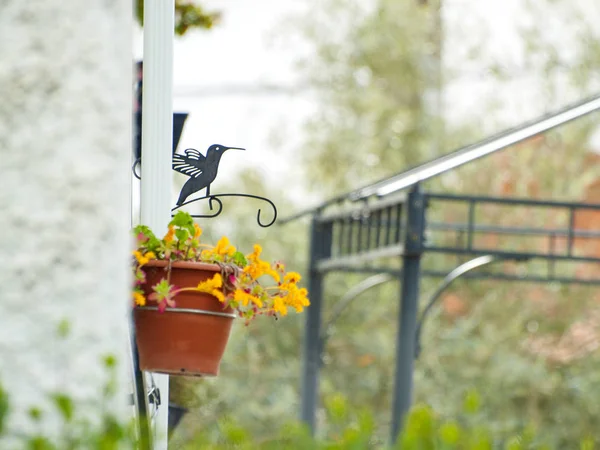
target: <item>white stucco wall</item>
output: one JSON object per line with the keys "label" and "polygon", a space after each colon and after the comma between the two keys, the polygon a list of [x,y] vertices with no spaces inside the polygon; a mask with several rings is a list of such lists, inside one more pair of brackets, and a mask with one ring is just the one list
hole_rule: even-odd
{"label": "white stucco wall", "polygon": [[[125,393],[129,391],[127,348],[127,308],[129,304],[129,187],[132,66],[131,52],[132,0],[99,0],[77,1],[53,0],[1,0],[0,5],[0,380],[10,393],[14,406],[21,410],[33,404],[43,405],[44,392],[59,390],[68,392],[78,399],[100,397],[104,377],[100,362],[101,355],[112,354],[120,359],[121,398],[115,401],[115,410],[125,411]],[[71,324],[71,334],[64,340],[57,339],[56,328],[64,318]],[[23,430],[24,423],[20,419],[12,421],[12,426]]]}

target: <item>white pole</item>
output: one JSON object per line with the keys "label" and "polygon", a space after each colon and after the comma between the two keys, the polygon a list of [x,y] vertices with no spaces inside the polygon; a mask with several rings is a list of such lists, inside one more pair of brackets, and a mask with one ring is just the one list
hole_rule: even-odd
{"label": "white pole", "polygon": [[[144,26],[142,140],[141,196],[141,223],[147,225],[159,234],[166,232],[170,216],[170,209],[172,175],[171,170],[172,148],[172,97],[174,22],[174,0],[146,0],[144,7]],[[155,417],[154,436],[154,450],[167,450],[168,425],[169,380],[167,375],[154,374],[153,378],[160,392],[162,402]]]}

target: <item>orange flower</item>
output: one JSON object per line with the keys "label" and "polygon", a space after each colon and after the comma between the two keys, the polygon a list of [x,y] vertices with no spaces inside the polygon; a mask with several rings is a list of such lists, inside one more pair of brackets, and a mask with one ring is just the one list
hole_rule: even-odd
{"label": "orange flower", "polygon": [[133,293],[133,297],[135,304],[139,306],[143,306],[146,304],[146,300],[143,294],[139,292],[135,291]]}
{"label": "orange flower", "polygon": [[163,238],[166,243],[168,243],[172,242],[174,238],[175,230],[174,226],[170,225],[167,233]]}
{"label": "orange flower", "polygon": [[202,232],[202,230],[198,224],[196,223],[194,223],[194,227],[195,231],[194,238],[197,239],[201,236]]}

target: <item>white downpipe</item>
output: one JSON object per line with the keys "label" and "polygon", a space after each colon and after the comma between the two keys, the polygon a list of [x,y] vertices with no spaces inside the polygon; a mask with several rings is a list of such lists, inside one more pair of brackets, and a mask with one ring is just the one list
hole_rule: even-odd
{"label": "white downpipe", "polygon": [[[142,154],[140,208],[141,222],[156,231],[158,235],[165,232],[171,216],[170,212],[172,176],[171,168],[172,138],[172,110],[174,22],[174,0],[146,0],[144,7],[143,98],[142,121]],[[154,381],[160,390],[161,403],[154,420],[154,450],[167,450],[169,387],[168,375],[153,374]]]}

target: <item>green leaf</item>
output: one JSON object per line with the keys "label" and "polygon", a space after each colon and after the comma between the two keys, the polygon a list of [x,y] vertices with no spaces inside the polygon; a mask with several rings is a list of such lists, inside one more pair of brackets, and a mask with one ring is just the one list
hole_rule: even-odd
{"label": "green leaf", "polygon": [[237,251],[233,254],[232,258],[234,263],[235,264],[241,267],[245,267],[248,263],[246,258],[242,252]]}
{"label": "green leaf", "polygon": [[69,321],[66,319],[62,319],[59,323],[57,329],[57,333],[59,338],[63,339],[67,337],[70,332],[71,328]]}
{"label": "green leaf", "polygon": [[505,447],[506,449],[507,450],[522,450],[523,448],[520,437],[512,437],[507,443]]}
{"label": "green leaf", "polygon": [[470,449],[475,450],[492,450],[492,440],[487,430],[485,429],[476,429],[473,433]]}
{"label": "green leaf", "polygon": [[184,242],[188,239],[189,235],[189,232],[185,229],[177,229],[175,232],[175,236],[176,236],[178,241],[180,242]]}
{"label": "green leaf", "polygon": [[173,218],[170,223],[170,225],[178,227],[182,227],[185,228],[190,226],[190,224],[193,228],[193,219],[190,214],[182,211],[178,211]]}
{"label": "green leaf", "polygon": [[108,369],[113,369],[116,367],[117,361],[116,356],[109,354],[110,355],[106,355],[102,358],[104,366]]}
{"label": "green leaf", "polygon": [[166,297],[170,292],[171,288],[171,286],[167,280],[168,279],[162,279],[157,285],[153,286],[153,290],[159,295],[161,299]]}
{"label": "green leaf", "polygon": [[53,395],[52,399],[55,405],[63,417],[66,422],[70,422],[73,418],[74,406],[72,399],[67,395],[58,393]]}
{"label": "green leaf", "polygon": [[439,436],[443,443],[449,445],[454,446],[458,444],[461,436],[461,432],[460,428],[457,423],[451,422],[447,422],[442,425],[439,430]]}
{"label": "green leaf", "polygon": [[8,414],[9,406],[8,394],[0,385],[0,436],[3,432]]}
{"label": "green leaf", "polygon": [[247,431],[239,426],[229,419],[224,419],[226,420],[220,422],[219,426],[228,444],[232,444],[236,446],[249,442],[250,437]]}
{"label": "green leaf", "polygon": [[195,223],[192,218],[192,221],[185,227],[192,237],[195,235],[196,230],[195,225]]}
{"label": "green leaf", "polygon": [[107,415],[103,419],[103,428],[101,436],[101,441],[103,445],[101,448],[106,449],[118,448],[117,444],[126,438],[126,430],[120,423],[115,420],[115,418]]}
{"label": "green leaf", "polygon": [[594,443],[594,439],[590,437],[587,437],[580,442],[580,449],[583,450],[594,450],[595,446]]}
{"label": "green leaf", "polygon": [[135,235],[142,234],[147,238],[149,239],[156,238],[155,234],[152,231],[148,226],[144,225],[137,225],[133,230]]}
{"label": "green leaf", "polygon": [[146,247],[148,251],[151,251],[157,253],[161,246],[162,245],[160,240],[156,238],[152,238],[146,243]]}
{"label": "green leaf", "polygon": [[161,245],[161,240],[157,238],[153,232],[152,232],[148,226],[144,225],[139,225],[134,228],[134,235],[143,234],[148,240],[141,245],[149,251],[156,251]]}
{"label": "green leaf", "polygon": [[41,409],[37,407],[31,407],[28,411],[29,416],[33,421],[38,422],[40,421],[43,415],[43,413]]}
{"label": "green leaf", "polygon": [[465,413],[469,414],[473,414],[479,411],[480,407],[480,397],[478,393],[474,390],[470,390],[466,395],[464,401],[463,406]]}
{"label": "green leaf", "polygon": [[340,423],[344,421],[348,414],[348,404],[345,398],[341,394],[336,394],[329,398],[325,402],[328,415],[333,423]]}
{"label": "green leaf", "polygon": [[29,438],[27,442],[27,449],[32,450],[56,450],[57,448],[47,437],[41,436],[34,436]]}

